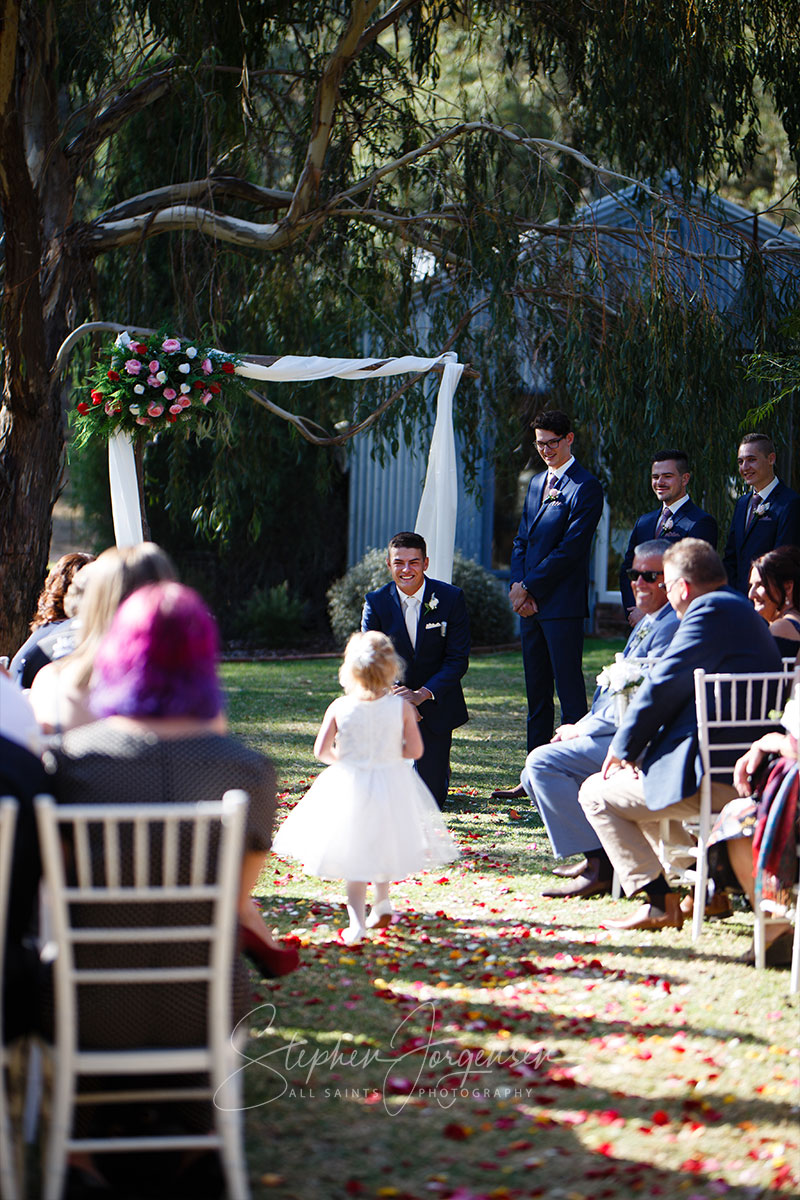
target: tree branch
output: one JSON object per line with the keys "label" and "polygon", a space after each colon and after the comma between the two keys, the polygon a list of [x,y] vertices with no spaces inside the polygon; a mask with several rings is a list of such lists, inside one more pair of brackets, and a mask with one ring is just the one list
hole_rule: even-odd
{"label": "tree branch", "polygon": [[65,151],[67,157],[83,161],[92,155],[104,141],[115,133],[119,127],[135,113],[147,107],[162,97],[173,85],[177,73],[174,63],[144,80],[122,96],[111,102],[75,137],[67,145]]}
{"label": "tree branch", "polygon": [[293,192],[261,187],[234,176],[211,176],[203,179],[173,184],[135,196],[108,209],[96,218],[97,222],[103,223],[151,212],[202,196],[216,196],[242,199],[267,209],[287,208],[292,198]]}

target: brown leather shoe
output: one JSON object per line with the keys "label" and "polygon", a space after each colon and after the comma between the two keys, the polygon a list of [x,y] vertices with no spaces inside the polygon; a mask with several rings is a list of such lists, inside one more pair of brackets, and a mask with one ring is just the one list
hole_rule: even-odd
{"label": "brown leather shoe", "polygon": [[[770,967],[782,967],[791,965],[793,950],[793,931],[786,931],[779,934],[765,949],[765,966]],[[755,948],[752,944],[750,949],[735,961],[748,966],[755,966]]]}
{"label": "brown leather shoe", "polygon": [[514,788],[506,789],[496,789],[491,794],[491,799],[512,800],[521,799],[528,796],[523,786],[520,784]]}
{"label": "brown leather shoe", "polygon": [[579,875],[568,885],[562,888],[554,887],[546,889],[542,893],[543,898],[586,898],[595,895],[610,893],[612,889],[612,880],[600,879],[595,875]]}
{"label": "brown leather shoe", "polygon": [[580,862],[554,866],[550,873],[560,878],[573,879],[587,872],[588,861],[585,857],[579,861]]}
{"label": "brown leather shoe", "polygon": [[631,916],[624,920],[618,921],[609,920],[604,922],[607,927],[623,930],[657,930],[665,928],[674,928],[681,929],[684,923],[684,915],[680,907],[679,898],[676,893],[668,893],[663,897],[664,909],[660,908],[648,901],[640,906]]}
{"label": "brown leather shoe", "polygon": [[[732,916],[733,910],[728,896],[725,891],[715,892],[711,899],[706,901],[704,912],[704,919],[724,919]],[[694,909],[694,895],[690,892],[680,901],[680,908],[686,918],[690,919],[693,915]]]}

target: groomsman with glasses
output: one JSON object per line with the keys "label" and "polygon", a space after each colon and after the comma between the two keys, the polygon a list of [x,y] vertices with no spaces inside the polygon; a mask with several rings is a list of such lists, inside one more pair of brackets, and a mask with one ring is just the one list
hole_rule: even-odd
{"label": "groomsman with glasses", "polygon": [[738,448],[738,470],[748,489],[736,504],[723,559],[730,585],[743,594],[748,595],[750,567],[754,559],[779,546],[800,544],[800,496],[779,480],[774,471],[776,456],[773,442],[765,434],[757,432],[745,435]]}
{"label": "groomsman with glasses", "polygon": [[631,584],[634,580],[630,573],[636,545],[654,539],[663,539],[672,543],[689,536],[706,541],[716,550],[718,534],[717,522],[714,517],[700,509],[688,496],[687,489],[690,478],[688,458],[682,450],[669,449],[658,452],[654,457],[651,470],[651,487],[660,503],[660,507],[638,518],[631,534],[620,572],[620,586],[623,604],[630,626],[634,627],[644,615],[636,605]]}

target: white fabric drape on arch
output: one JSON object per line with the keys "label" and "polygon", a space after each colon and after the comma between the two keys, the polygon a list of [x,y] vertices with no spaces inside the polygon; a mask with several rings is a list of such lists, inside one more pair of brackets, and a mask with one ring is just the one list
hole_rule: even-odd
{"label": "white fabric drape on arch", "polygon": [[[236,367],[236,373],[244,378],[263,382],[298,382],[330,378],[364,379],[408,373],[423,373],[440,364],[444,365],[438,393],[436,421],[430,449],[426,479],[415,527],[426,539],[430,561],[429,574],[446,582],[451,581],[457,500],[457,469],[452,422],[453,395],[464,368],[453,351],[431,358],[415,357],[346,359],[284,355],[269,365],[245,361]],[[118,546],[142,540],[142,528],[132,442],[126,435],[116,435],[109,442],[109,463],[115,530]]]}

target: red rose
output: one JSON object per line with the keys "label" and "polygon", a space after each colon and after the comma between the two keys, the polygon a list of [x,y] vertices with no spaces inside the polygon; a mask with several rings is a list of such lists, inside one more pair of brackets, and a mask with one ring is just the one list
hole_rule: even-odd
{"label": "red rose", "polygon": [[207,390],[213,394],[218,396],[221,392],[221,388],[219,384],[213,383],[209,383],[207,386]]}
{"label": "red rose", "polygon": [[165,416],[166,423],[175,423],[177,419],[177,416],[171,413],[167,413]]}
{"label": "red rose", "polygon": [[81,402],[77,404],[77,410],[80,414],[85,415],[90,411],[90,406],[85,402]]}
{"label": "red rose", "polygon": [[93,405],[97,405],[103,402],[104,397],[102,392],[96,390],[92,390],[90,394]]}
{"label": "red rose", "polygon": [[225,374],[231,374],[235,373],[235,365],[228,361],[224,361],[221,365],[221,369]]}
{"label": "red rose", "polygon": [[202,390],[206,388],[206,384],[205,380],[198,379],[194,381],[193,385],[192,385],[195,389]]}
{"label": "red rose", "polygon": [[138,343],[133,346],[137,353],[141,355],[145,355],[149,353],[148,348],[145,344]]}
{"label": "red rose", "polygon": [[107,378],[112,381],[118,381],[120,377],[118,372],[114,370],[109,370],[107,373]]}

